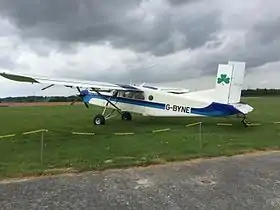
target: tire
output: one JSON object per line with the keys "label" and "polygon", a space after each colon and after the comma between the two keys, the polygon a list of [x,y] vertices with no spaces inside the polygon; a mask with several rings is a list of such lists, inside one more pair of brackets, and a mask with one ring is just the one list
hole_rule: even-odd
{"label": "tire", "polygon": [[105,119],[103,115],[99,114],[100,115],[96,115],[94,118],[94,120],[93,120],[95,125],[104,125],[105,123]]}
{"label": "tire", "polygon": [[127,121],[131,121],[132,119],[132,115],[128,112],[123,112],[121,116],[122,120]]}

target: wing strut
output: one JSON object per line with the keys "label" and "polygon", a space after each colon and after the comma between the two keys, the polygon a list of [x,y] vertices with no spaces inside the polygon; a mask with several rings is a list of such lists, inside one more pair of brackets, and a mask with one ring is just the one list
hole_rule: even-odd
{"label": "wing strut", "polygon": [[55,85],[53,84],[50,85],[41,89],[42,91],[47,89]]}
{"label": "wing strut", "polygon": [[106,107],[108,104],[108,103],[111,104],[115,109],[116,107],[116,110],[120,113],[122,113],[122,110],[120,109],[108,99],[101,94],[98,90],[94,90],[97,94],[107,101]]}

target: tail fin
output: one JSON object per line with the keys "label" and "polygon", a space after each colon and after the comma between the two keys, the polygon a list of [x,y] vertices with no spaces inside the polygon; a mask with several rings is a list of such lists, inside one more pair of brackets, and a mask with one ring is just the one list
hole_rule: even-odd
{"label": "tail fin", "polygon": [[237,62],[229,61],[229,63],[227,64],[219,64],[218,69],[218,71],[216,81],[216,94],[217,102],[229,104],[238,103],[240,102],[241,94],[243,83],[245,71],[245,62]]}

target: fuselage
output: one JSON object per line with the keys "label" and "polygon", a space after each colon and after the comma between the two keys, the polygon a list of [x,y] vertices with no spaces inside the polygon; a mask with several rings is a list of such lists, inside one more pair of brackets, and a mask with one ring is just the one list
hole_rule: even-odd
{"label": "fuselage", "polygon": [[97,94],[98,93],[90,92],[83,97],[83,100],[88,103],[98,106],[105,107],[107,103],[109,108],[115,109],[115,107],[108,103],[108,99],[120,109],[124,111],[141,114],[147,116],[172,116],[176,117],[199,116],[205,117],[212,116],[226,116],[238,114],[243,113],[234,105],[217,103],[213,100],[208,99],[204,98],[194,97],[194,93],[172,93],[164,91],[160,91],[152,88],[141,87],[137,86],[137,89],[142,91],[119,91],[114,94],[114,92]]}

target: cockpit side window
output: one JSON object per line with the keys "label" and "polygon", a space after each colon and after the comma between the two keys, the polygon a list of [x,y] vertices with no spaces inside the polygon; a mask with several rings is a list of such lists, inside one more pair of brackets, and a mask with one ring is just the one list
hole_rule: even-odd
{"label": "cockpit side window", "polygon": [[127,91],[119,91],[119,92],[118,96],[121,97],[135,99],[139,100],[143,100],[145,99],[144,94],[143,92]]}

